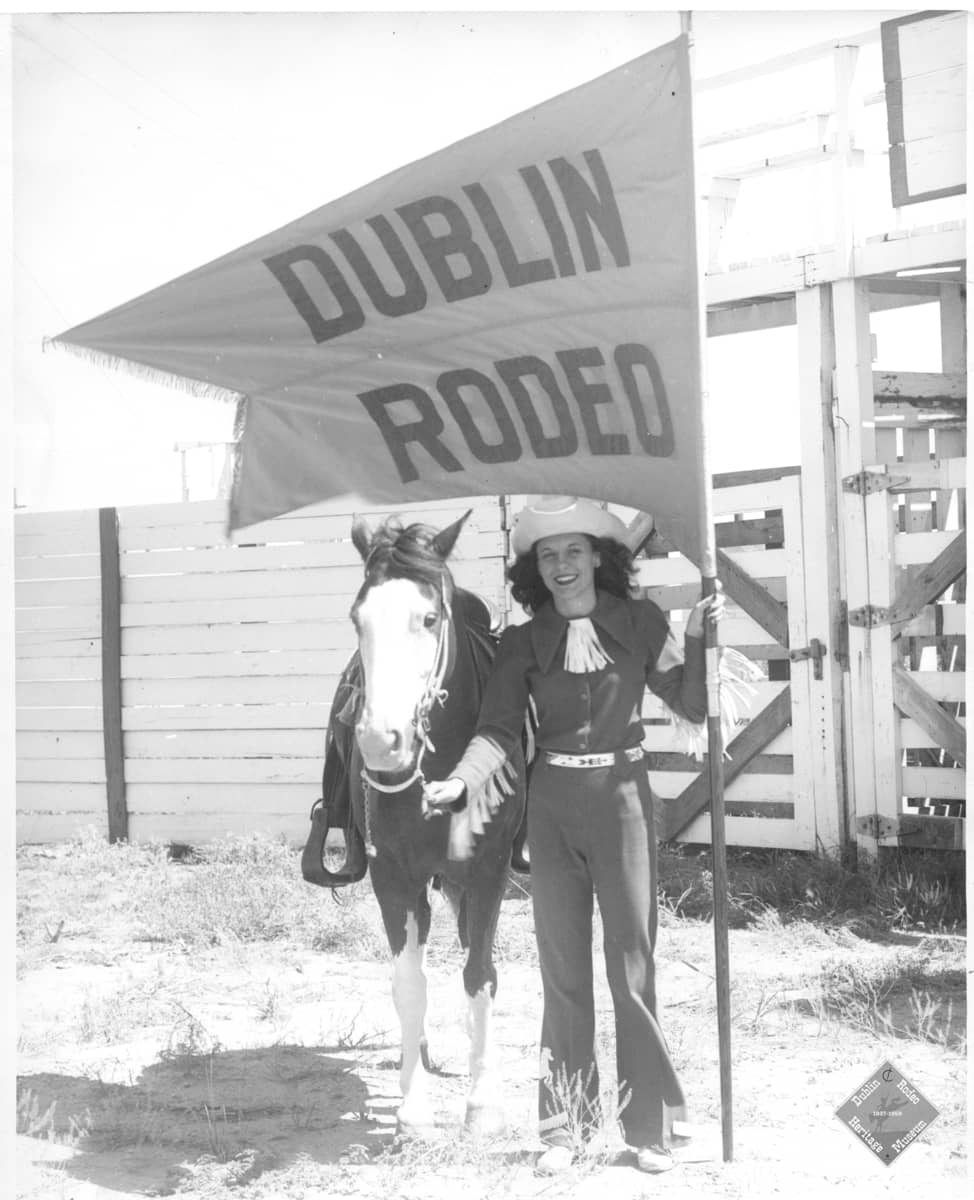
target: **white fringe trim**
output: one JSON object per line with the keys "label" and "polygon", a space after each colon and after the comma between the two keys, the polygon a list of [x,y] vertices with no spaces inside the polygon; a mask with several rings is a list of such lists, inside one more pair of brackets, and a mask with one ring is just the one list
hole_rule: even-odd
{"label": "white fringe trim", "polygon": [[[735,735],[737,723],[749,710],[756,690],[753,685],[764,677],[753,662],[738,651],[729,647],[720,647],[719,694],[721,739],[724,759],[731,759],[727,748]],[[709,750],[707,723],[695,724],[675,713],[670,713],[671,720],[679,742],[679,749],[699,762]]]}
{"label": "white fringe trim", "polygon": [[467,805],[458,813],[451,814],[448,850],[448,857],[453,860],[461,861],[471,857],[474,847],[474,838],[482,835],[486,827],[505,800],[514,795],[516,778],[514,767],[509,758],[486,782],[483,789],[468,800]]}
{"label": "white fringe trim", "polygon": [[66,352],[100,367],[123,372],[148,383],[171,387],[197,397],[204,397],[229,402],[237,403],[242,399],[241,393],[228,388],[184,376],[129,359],[55,338],[43,338],[42,351]]}
{"label": "white fringe trim", "polygon": [[573,673],[587,673],[600,670],[613,661],[603,648],[591,620],[587,617],[569,620],[564,665],[566,671]]}

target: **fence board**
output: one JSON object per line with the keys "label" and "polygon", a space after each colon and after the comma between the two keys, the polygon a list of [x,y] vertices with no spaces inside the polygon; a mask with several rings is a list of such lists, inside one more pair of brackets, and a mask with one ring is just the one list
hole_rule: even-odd
{"label": "fence board", "polygon": [[20,634],[16,640],[16,655],[19,662],[31,659],[53,659],[72,658],[79,659],[94,658],[100,662],[101,651],[100,640],[93,637],[78,638],[69,634],[63,637],[43,631]]}
{"label": "fence board", "polygon": [[[358,562],[350,566],[259,572],[233,571],[178,575],[142,575],[125,577],[124,592],[126,606],[159,602],[209,601],[214,599],[243,600],[252,598],[313,596],[318,597],[341,595],[347,605],[361,586],[363,579],[362,563]],[[454,578],[460,586],[476,591],[497,587],[497,566],[492,560],[471,562],[458,562],[453,565]],[[82,583],[57,585],[62,588],[81,587]],[[24,587],[39,587],[43,585],[20,585]]]}
{"label": "fence board", "polygon": [[92,813],[97,819],[108,812],[105,783],[83,782],[23,782],[16,785],[18,811]]}
{"label": "fence board", "polygon": [[16,581],[97,578],[100,570],[99,558],[97,554],[78,554],[43,557],[22,555],[18,552],[15,559],[15,572],[14,577]]}
{"label": "fence board", "polygon": [[713,494],[713,503],[715,515],[722,516],[747,513],[762,513],[780,507],[780,477],[757,482],[717,488]]}
{"label": "fence board", "polygon": [[[773,773],[763,774],[743,771],[725,786],[725,799],[751,803],[772,802],[795,802],[794,776],[790,773]],[[674,800],[696,779],[696,773],[683,771],[668,771],[658,772],[650,770],[651,785],[655,795],[664,800]]]}
{"label": "fence board", "polygon": [[68,841],[92,829],[100,837],[107,837],[107,815],[98,813],[43,813],[18,811],[16,822],[17,842],[22,845],[43,844]]}
{"label": "fence board", "polygon": [[[158,507],[156,514],[131,508],[120,510],[120,545],[123,553],[133,549],[180,549],[250,545],[272,545],[290,542],[338,542],[349,537],[353,513],[310,511],[278,517],[237,531],[228,539],[225,526],[226,512],[194,512],[196,505]],[[406,524],[415,522],[444,527],[460,517],[469,507],[473,510],[464,527],[457,547],[462,546],[464,538],[499,526],[500,505],[495,497],[491,504],[445,501],[439,508],[434,502],[424,505],[358,509],[374,528],[394,512]]]}
{"label": "fence board", "polygon": [[15,678],[20,681],[101,680],[101,658],[87,654],[80,657],[69,657],[65,656],[52,658],[33,657],[17,658],[15,666]]}
{"label": "fence board", "polygon": [[187,654],[122,656],[122,675],[125,680],[255,677],[271,675],[306,676],[340,675],[349,658],[349,650],[339,649],[316,651],[283,651],[267,653]]}
{"label": "fence board", "polygon": [[[690,608],[701,598],[699,574],[695,583],[690,582],[670,587],[659,587],[652,584],[640,584],[643,595],[652,600],[665,612]],[[762,577],[756,581],[767,591],[772,598],[782,603],[787,603],[787,586],[784,578],[770,578]],[[721,579],[720,570],[718,566],[718,577]]]}
{"label": "fence board", "polygon": [[[640,586],[672,586],[687,583],[695,583],[699,589],[699,569],[681,555],[658,559],[637,559],[637,578]],[[762,581],[767,578],[779,578],[785,575],[785,557],[782,549],[733,548],[720,552],[754,578]]]}
{"label": "fence board", "polygon": [[[234,624],[240,622],[327,621],[346,619],[354,591],[346,594],[295,597],[285,596],[243,599],[122,604],[122,627],[213,624]],[[499,608],[503,606],[504,591],[499,587],[493,590],[471,588]],[[464,580],[457,578],[461,586],[467,586]]]}
{"label": "fence board", "polygon": [[197,730],[165,731],[129,731],[126,737],[126,752],[129,763],[142,758],[217,759],[244,759],[268,756],[275,758],[317,758],[319,775],[323,764],[324,728],[309,728],[286,729],[235,729],[204,731]]}
{"label": "fence board", "polygon": [[323,683],[320,699],[317,703],[228,705],[204,704],[164,707],[123,707],[123,731],[172,731],[298,729],[325,730],[336,680],[329,685]]}
{"label": "fence board", "polygon": [[33,731],[18,730],[16,738],[17,760],[40,759],[60,757],[71,759],[95,759],[102,761],[104,757],[103,739],[100,730],[83,731],[73,730],[58,732],[48,729]]}
{"label": "fence board", "polygon": [[66,509],[46,511],[28,511],[18,510],[15,514],[15,525],[17,536],[26,536],[51,532],[67,532],[73,534],[89,532],[97,539],[97,510],[89,509]]}
{"label": "fence board", "polygon": [[[900,735],[900,744],[903,749],[942,749],[942,742],[934,738],[917,722],[911,718],[903,717],[899,723]],[[966,720],[962,718],[956,718],[959,724],[966,727]]]}
{"label": "fence board", "polygon": [[134,841],[184,844],[196,846],[219,841],[229,836],[247,836],[255,834],[282,839],[295,846],[303,844],[309,830],[308,811],[280,814],[260,812],[243,812],[228,814],[203,814],[188,812],[157,814],[130,814],[130,839]]}
{"label": "fence board", "polygon": [[37,681],[17,683],[15,687],[15,700],[18,708],[46,708],[77,707],[101,709],[101,684],[97,681]]}
{"label": "fence board", "polygon": [[19,638],[22,631],[63,631],[73,637],[84,638],[101,637],[101,616],[100,605],[80,605],[67,608],[15,608],[15,629]]}
{"label": "fence board", "polygon": [[322,756],[314,758],[287,758],[276,756],[241,758],[148,758],[126,759],[126,775],[129,792],[135,784],[169,784],[210,786],[227,784],[262,785],[300,784],[306,790],[313,791],[320,786],[322,771]]}
{"label": "fence board", "polygon": [[938,701],[961,702],[966,699],[965,680],[965,672],[916,671],[907,673],[910,680],[917,684],[933,698]]}
{"label": "fence board", "polygon": [[[267,676],[252,678],[224,678],[173,680],[127,680],[124,689],[124,704],[127,709],[133,706],[166,706],[220,703],[221,698],[225,704],[253,704],[314,702],[324,695],[332,695],[340,676],[337,672],[332,676]],[[68,685],[38,685],[23,686],[69,686]]]}
{"label": "fence board", "polygon": [[[805,835],[793,819],[741,817],[728,814],[725,820],[727,844],[747,847],[802,850],[807,848]],[[676,839],[682,844],[710,843],[710,823],[709,812],[695,818]]]}
{"label": "fence board", "polygon": [[18,756],[16,768],[16,780],[18,785],[23,782],[45,782],[63,784],[77,784],[92,783],[99,784],[103,794],[106,781],[104,760],[87,757],[81,758],[55,757],[39,759],[35,758],[22,758]]}
{"label": "fence board", "polygon": [[966,605],[962,603],[928,604],[916,617],[898,628],[901,635],[907,637],[962,636],[966,636]]}
{"label": "fence board", "polygon": [[183,784],[169,783],[132,783],[128,789],[129,816],[152,813],[179,813],[188,810],[203,813],[236,814],[246,813],[307,814],[315,797],[307,784],[279,783],[224,783]]}
{"label": "fence board", "polygon": [[[789,686],[788,681],[769,681],[763,680],[754,684],[754,696],[751,702],[750,711],[751,717],[756,715]],[[644,697],[642,707],[642,719],[668,719],[670,712],[660,698],[651,693],[647,692]]]}
{"label": "fence board", "polygon": [[[351,540],[341,541],[309,542],[267,546],[235,545],[185,550],[130,551],[123,555],[123,572],[129,580],[147,575],[235,573],[306,570],[324,568],[354,568],[361,575],[362,561]],[[451,568],[489,557],[503,557],[506,551],[505,538],[499,529],[468,533],[465,529],[450,560]]]}
{"label": "fence board", "polygon": [[102,732],[102,712],[100,706],[96,708],[57,707],[44,707],[33,709],[18,709],[16,713],[16,721],[18,737],[22,731],[95,731]]}
{"label": "fence board", "polygon": [[356,644],[356,637],[346,610],[337,621],[311,621],[232,625],[174,626],[138,626],[122,630],[122,656],[142,656],[179,654],[235,652],[243,653],[300,650],[313,651],[343,649],[350,656]]}
{"label": "fence board", "polygon": [[910,797],[925,797],[950,800],[964,800],[966,796],[966,772],[959,769],[931,767],[902,767],[901,772],[901,794]]}
{"label": "fence board", "polygon": [[[901,567],[920,564],[926,565],[947,548],[957,537],[957,530],[923,530],[897,534],[894,538],[894,558],[896,565]],[[932,507],[922,509],[922,517],[925,522],[931,519]],[[917,520],[921,519],[919,510],[911,510],[911,515]]]}

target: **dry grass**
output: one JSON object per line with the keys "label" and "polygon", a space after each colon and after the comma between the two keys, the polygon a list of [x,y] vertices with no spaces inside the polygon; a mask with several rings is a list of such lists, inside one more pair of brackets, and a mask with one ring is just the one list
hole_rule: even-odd
{"label": "dry grass", "polygon": [[[459,1136],[403,1141],[369,1115],[367,1096],[350,1084],[340,1056],[373,1066],[385,1087],[394,1087],[398,1033],[359,997],[387,993],[387,951],[374,898],[366,881],[333,896],[301,881],[297,853],[281,841],[237,837],[177,858],[160,845],[113,845],[90,835],[60,847],[23,849],[18,855],[18,943],[21,977],[61,970],[82,980],[73,1007],[65,1002],[52,1026],[24,1014],[20,1048],[28,1058],[45,1052],[91,1063],[68,1074],[28,1074],[18,1092],[18,1131],[33,1139],[86,1153],[165,1152],[173,1164],[164,1191],[199,1200],[269,1200],[351,1195],[423,1200],[462,1193],[469,1199],[544,1193],[532,1176],[524,1130],[497,1140]],[[733,971],[731,1013],[737,1068],[743,1077],[805,1040],[813,1057],[848,1057],[850,1033],[866,1068],[898,1047],[927,1047],[951,1064],[966,1054],[962,866],[949,856],[897,855],[857,870],[836,861],[791,853],[729,852],[733,956],[744,953],[748,968]],[[662,962],[684,972],[683,999],[665,1011],[664,1024],[678,1068],[694,1092],[706,1092],[701,1046],[712,1041],[712,876],[707,852],[665,849],[661,855]],[[529,877],[511,876],[495,951],[501,974],[517,965],[525,979],[536,975]],[[573,1170],[573,1184],[593,1183],[619,1148],[614,1073],[603,1070],[604,1132]],[[305,1153],[336,1123],[323,1112],[342,1087],[349,1087],[346,1149],[328,1161]],[[438,912],[429,951],[431,972],[453,972],[462,963],[452,919]],[[374,979],[357,994],[328,988],[335,963],[347,963],[348,978]],[[280,1074],[275,1100],[255,1109],[246,1080],[260,1086],[268,1072]],[[518,1071],[532,1088],[536,1031],[532,1014]],[[937,1129],[945,1147],[957,1142],[963,1117],[946,1112]],[[742,1117],[757,1119],[764,1091],[743,1085]],[[603,1016],[599,1032],[600,1062],[609,1060],[610,1032]],[[245,1018],[237,1043],[228,1042],[229,1011]],[[463,1079],[446,1073],[442,1081],[461,1102]],[[584,1123],[569,1080],[564,1082],[568,1107]],[[282,1139],[298,1148],[281,1162],[273,1149]],[[301,965],[316,963],[326,972],[308,980]],[[60,1166],[51,1186],[71,1188]],[[727,1183],[728,1200],[750,1194]],[[318,1081],[324,1055],[333,1073]],[[512,993],[504,980],[501,998],[510,1006]]]}
{"label": "dry grass", "polygon": [[[727,856],[728,894],[731,926],[746,927],[771,910],[782,923],[798,920],[848,927],[863,936],[905,931],[958,932],[966,928],[966,861],[963,852],[885,850],[875,862],[848,863],[835,856],[821,856],[791,851],[729,848]],[[713,875],[710,848],[670,848],[660,853],[660,895],[664,910],[673,916],[710,919],[713,907]]]}

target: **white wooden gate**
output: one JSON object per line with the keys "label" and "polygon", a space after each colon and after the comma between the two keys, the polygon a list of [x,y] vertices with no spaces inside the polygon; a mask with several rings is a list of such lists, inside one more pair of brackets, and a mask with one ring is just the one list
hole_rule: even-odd
{"label": "white wooden gate", "polygon": [[[823,662],[828,653],[828,631],[811,626],[804,563],[801,486],[797,472],[774,478],[774,472],[757,472],[753,482],[715,488],[714,509],[717,520],[718,572],[730,600],[720,635],[721,642],[745,653],[764,671],[750,710],[728,750],[731,757],[725,762],[725,798],[729,844],[800,849],[834,848],[840,840],[836,773],[822,770],[823,743],[817,733],[826,692]],[[710,842],[708,778],[698,762],[681,753],[662,702],[648,695],[644,708],[647,747],[651,750],[651,779],[656,795],[664,801],[660,831],[662,838],[691,842]],[[640,584],[669,615],[675,634],[681,639],[687,610],[699,595],[699,570],[682,556],[671,552],[667,557],[640,558]],[[648,550],[666,549],[658,537]]]}
{"label": "white wooden gate", "polygon": [[[857,572],[861,603],[850,602],[848,617],[855,660],[852,676],[853,703],[859,711],[871,711],[873,720],[855,730],[861,754],[854,756],[852,766],[859,777],[857,793],[872,802],[857,806],[856,831],[860,838],[879,844],[963,849],[966,811],[965,620],[966,535],[960,524],[966,480],[965,458],[930,460],[892,461],[867,470],[846,482],[861,500],[869,552],[866,572]],[[928,431],[924,430],[922,450],[929,447]]]}

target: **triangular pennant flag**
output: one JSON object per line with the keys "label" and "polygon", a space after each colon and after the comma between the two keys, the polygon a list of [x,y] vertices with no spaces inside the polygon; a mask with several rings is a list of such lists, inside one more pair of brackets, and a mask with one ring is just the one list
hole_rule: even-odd
{"label": "triangular pennant flag", "polygon": [[540,493],[579,494],[653,512],[661,530],[694,559],[699,554],[702,480],[699,331],[687,38],[681,37],[616,70],[377,180],[259,239],[61,335],[54,342],[152,374],[176,375],[196,387],[240,396],[242,422],[230,523],[233,529],[331,497],[351,494],[394,503],[466,495]]}

